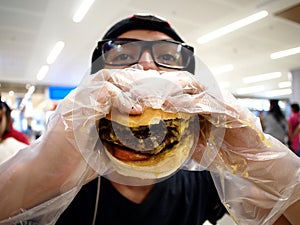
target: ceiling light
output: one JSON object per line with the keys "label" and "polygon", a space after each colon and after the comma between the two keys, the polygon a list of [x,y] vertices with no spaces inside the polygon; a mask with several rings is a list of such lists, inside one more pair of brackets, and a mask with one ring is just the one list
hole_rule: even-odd
{"label": "ceiling light", "polygon": [[63,41],[58,41],[53,48],[47,58],[47,62],[48,64],[52,64],[57,58],[58,56],[61,52],[64,47],[64,45],[65,45]]}
{"label": "ceiling light", "polygon": [[34,92],[35,90],[35,86],[34,85],[30,86],[30,87],[27,92],[27,94],[31,96]]}
{"label": "ceiling light", "polygon": [[9,96],[12,96],[10,97],[14,96],[15,92],[12,90],[11,90],[8,92]]}
{"label": "ceiling light", "polygon": [[80,23],[90,8],[94,1],[95,0],[84,0],[81,4],[79,8],[76,12],[73,17],[73,22],[79,23],[79,21]]}
{"label": "ceiling light", "polygon": [[295,47],[297,48],[293,48],[277,52],[275,52],[271,54],[270,53],[270,58],[272,59],[276,59],[289,56],[292,55],[300,53],[300,47]]}
{"label": "ceiling light", "polygon": [[242,79],[243,82],[246,83],[252,83],[268,80],[274,79],[278,78],[282,76],[282,73],[280,72],[272,72],[274,73],[260,74],[262,75],[249,76]]}
{"label": "ceiling light", "polygon": [[264,18],[264,17],[268,16],[268,12],[266,11],[261,11],[259,12],[242,19],[225,26],[214,31],[205,35],[204,35],[197,39],[197,41],[199,44],[203,44],[208,42],[219,37],[234,31],[250,24]]}
{"label": "ceiling light", "polygon": [[285,81],[283,82],[279,82],[278,85],[279,88],[284,88],[291,87],[291,85],[292,85],[290,81]]}
{"label": "ceiling light", "polygon": [[211,71],[214,75],[222,74],[233,70],[234,68],[235,67],[231,64],[226,64],[228,65],[224,65],[216,68],[212,68]]}
{"label": "ceiling light", "polygon": [[47,65],[43,65],[45,66],[42,66],[38,72],[36,77],[38,81],[39,80],[43,80],[48,72],[49,68],[49,66]]}
{"label": "ceiling light", "polygon": [[268,91],[265,93],[267,97],[274,97],[279,96],[288,95],[292,94],[292,89],[288,88],[286,89],[280,89],[276,90]]}
{"label": "ceiling light", "polygon": [[264,86],[262,85],[258,85],[260,86],[255,86],[240,88],[236,89],[236,93],[240,95],[248,94],[253,93],[264,91]]}
{"label": "ceiling light", "polygon": [[289,72],[291,71],[287,72],[288,79],[290,82],[293,78],[292,79],[293,76],[291,72]]}

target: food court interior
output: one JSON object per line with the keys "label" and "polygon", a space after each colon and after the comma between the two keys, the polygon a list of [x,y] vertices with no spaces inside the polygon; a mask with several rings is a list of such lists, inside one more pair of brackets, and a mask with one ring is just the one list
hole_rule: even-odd
{"label": "food court interior", "polygon": [[[14,120],[14,127],[23,132],[33,141],[41,135],[45,129],[48,118],[54,111],[61,100],[73,89],[78,86],[83,76],[88,74],[90,70],[90,59],[97,42],[111,25],[120,19],[138,12],[158,15],[169,20],[186,42],[195,47],[195,54],[208,68],[220,89],[225,89],[233,94],[238,100],[240,104],[249,109],[258,116],[265,113],[269,110],[269,99],[278,99],[281,108],[287,119],[290,114],[290,104],[300,102],[300,0],[209,0],[205,1],[191,0],[181,1],[155,0],[149,1],[127,0],[120,1],[112,0],[108,2],[97,0],[38,0],[0,0],[0,82],[1,100],[6,102],[12,109],[12,116]],[[86,11],[79,12],[81,5]],[[225,224],[233,224],[229,219]]]}

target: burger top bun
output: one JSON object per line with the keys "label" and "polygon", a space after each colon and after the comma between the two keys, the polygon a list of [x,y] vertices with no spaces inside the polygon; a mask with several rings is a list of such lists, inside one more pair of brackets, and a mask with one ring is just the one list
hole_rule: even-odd
{"label": "burger top bun", "polygon": [[190,114],[180,113],[171,113],[163,111],[160,109],[146,108],[141,115],[131,115],[123,113],[116,109],[112,110],[111,113],[107,114],[106,118],[112,121],[114,121],[122,125],[130,127],[134,127],[143,126],[151,124],[155,124],[159,123],[160,120],[164,120],[180,118],[184,118],[188,119],[192,116]]}

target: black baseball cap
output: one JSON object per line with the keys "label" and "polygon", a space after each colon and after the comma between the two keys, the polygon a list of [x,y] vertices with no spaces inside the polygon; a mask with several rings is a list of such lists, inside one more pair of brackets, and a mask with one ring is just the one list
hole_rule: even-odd
{"label": "black baseball cap", "polygon": [[103,37],[102,40],[108,39],[115,38],[124,33],[131,30],[135,30],[139,29],[150,30],[159,31],[169,36],[176,41],[180,42],[184,42],[171,26],[170,23],[163,19],[153,15],[136,14],[132,16],[124,19],[118,22],[109,29]]}
{"label": "black baseball cap", "polygon": [[[182,39],[175,31],[171,26],[169,22],[159,17],[154,15],[142,14],[136,14],[124,19],[123,19],[112,26],[105,34],[102,39],[103,40],[116,38],[120,35],[128,31],[133,30],[150,30],[162,32],[170,37],[174,40],[183,43],[185,42]],[[98,45],[94,51],[92,57],[92,65],[91,72],[92,74],[98,71],[103,68],[103,64],[101,60],[101,56],[102,54],[101,50]],[[187,71],[194,72],[194,60],[192,60],[190,68],[189,67]]]}

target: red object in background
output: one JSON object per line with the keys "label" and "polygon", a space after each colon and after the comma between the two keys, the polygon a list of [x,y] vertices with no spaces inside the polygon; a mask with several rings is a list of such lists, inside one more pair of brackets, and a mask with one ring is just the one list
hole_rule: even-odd
{"label": "red object in background", "polygon": [[15,139],[28,145],[30,144],[29,138],[25,135],[27,134],[22,133],[22,132],[15,129],[14,129],[12,125],[11,126],[9,132],[5,133],[2,138],[3,140],[10,137],[15,138]]}

